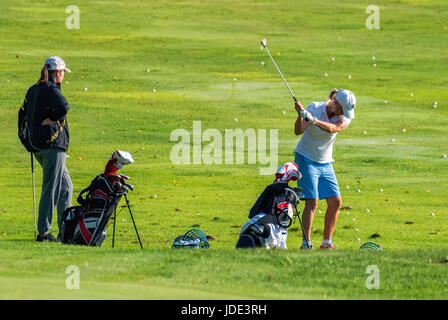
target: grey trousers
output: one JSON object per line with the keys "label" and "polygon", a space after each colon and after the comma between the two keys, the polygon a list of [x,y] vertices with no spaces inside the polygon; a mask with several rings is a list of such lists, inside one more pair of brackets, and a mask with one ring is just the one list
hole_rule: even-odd
{"label": "grey trousers", "polygon": [[38,217],[38,231],[40,235],[50,231],[52,224],[52,219],[55,208],[57,208],[57,217],[58,227],[60,227],[63,212],[67,208],[71,206],[73,190],[71,178],[65,164],[66,158],[66,154],[64,150],[56,148],[48,148],[33,154],[37,160],[41,165],[43,169],[43,174],[42,191],[39,204]]}

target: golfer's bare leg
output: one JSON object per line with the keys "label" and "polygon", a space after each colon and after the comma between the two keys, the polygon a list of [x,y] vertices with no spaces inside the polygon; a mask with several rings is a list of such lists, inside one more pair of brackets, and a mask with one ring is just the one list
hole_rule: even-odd
{"label": "golfer's bare leg", "polygon": [[[305,206],[302,215],[302,219],[303,227],[308,238],[308,240],[311,240],[311,229],[314,217],[314,214],[316,210],[318,202],[318,199],[305,199]],[[304,236],[302,240],[306,240]]]}
{"label": "golfer's bare leg", "polygon": [[338,217],[339,210],[341,206],[342,200],[340,196],[336,197],[334,197],[326,198],[327,204],[327,210],[325,215],[324,238],[324,239],[328,239],[331,240],[335,227]]}

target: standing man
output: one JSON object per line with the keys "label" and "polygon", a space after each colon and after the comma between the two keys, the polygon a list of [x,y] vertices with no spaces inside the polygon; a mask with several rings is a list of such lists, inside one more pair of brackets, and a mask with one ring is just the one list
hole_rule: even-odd
{"label": "standing man", "polygon": [[66,115],[69,109],[69,104],[61,92],[61,85],[66,71],[71,72],[66,66],[64,60],[57,56],[51,56],[45,62],[38,82],[28,90],[22,109],[31,108],[35,111],[33,118],[29,119],[31,126],[31,142],[34,148],[39,151],[35,152],[34,156],[43,168],[43,174],[42,191],[39,204],[37,225],[38,233],[36,241],[59,242],[50,232],[53,213],[56,207],[58,218],[58,226],[60,227],[62,215],[65,209],[71,206],[73,188],[71,179],[65,164],[67,151],[69,143],[69,130]]}
{"label": "standing man", "polygon": [[[295,161],[302,175],[302,179],[298,180],[298,187],[302,188],[303,197],[305,201],[305,206],[303,212],[303,226],[309,240],[310,239],[313,220],[319,199],[325,199],[327,203],[327,210],[325,215],[324,236],[320,249],[334,249],[332,238],[342,200],[339,188],[333,167],[333,144],[337,134],[348,126],[354,117],[354,110],[356,103],[355,95],[350,91],[343,89],[333,89],[330,93],[328,102],[313,102],[305,110],[299,101],[295,102],[295,108],[298,114],[294,129],[295,135],[303,135],[295,149]],[[301,249],[312,248],[312,243],[307,243],[304,236]]]}

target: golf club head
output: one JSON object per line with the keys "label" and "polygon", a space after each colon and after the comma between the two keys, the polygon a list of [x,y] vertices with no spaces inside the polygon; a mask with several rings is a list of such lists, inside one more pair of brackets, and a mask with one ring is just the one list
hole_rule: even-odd
{"label": "golf club head", "polygon": [[261,40],[261,44],[265,47],[266,47],[267,41],[265,38]]}

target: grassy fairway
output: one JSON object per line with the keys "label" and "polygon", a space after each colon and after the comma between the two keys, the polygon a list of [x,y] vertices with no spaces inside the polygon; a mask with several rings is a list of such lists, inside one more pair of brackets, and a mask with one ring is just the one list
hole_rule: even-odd
{"label": "grassy fairway", "polygon": [[[0,114],[2,159],[0,163],[0,274],[1,298],[78,298],[85,294],[93,298],[245,298],[304,299],[448,298],[446,289],[448,225],[446,202],[448,155],[448,94],[446,88],[448,69],[448,3],[444,0],[378,1],[381,17],[381,30],[368,30],[365,26],[367,1],[282,1],[76,1],[80,11],[80,30],[67,30],[65,9],[74,1],[0,1]],[[213,127],[224,135],[225,129],[278,129],[278,164],[293,160],[293,150],[299,139],[292,133],[296,115],[290,96],[258,41],[267,37],[268,45],[290,86],[304,105],[325,99],[332,88],[348,88],[357,95],[356,119],[336,138],[334,166],[342,192],[343,206],[333,239],[341,250],[334,252],[298,252],[301,231],[297,223],[290,229],[287,252],[236,252],[232,249],[253,202],[273,177],[258,175],[262,164],[202,164],[176,165],[170,161],[171,132],[177,128],[192,131],[193,121],[201,121],[202,132]],[[51,55],[61,55],[73,73],[67,75],[61,89],[71,106],[68,116],[71,137],[67,163],[74,185],[74,199],[104,167],[114,149],[130,151],[136,162],[122,170],[136,187],[129,197],[145,250],[141,253],[126,208],[119,213],[117,248],[112,250],[109,236],[102,248],[84,248],[34,243],[33,220],[30,160],[17,137],[17,112],[27,90],[37,79],[44,60]],[[169,250],[173,239],[194,225],[216,238],[207,252]],[[65,267],[76,264],[82,272],[80,291],[65,289]],[[365,289],[366,267],[373,264],[381,269],[381,290]],[[325,205],[322,201],[314,221],[313,239],[318,246],[322,237]],[[359,244],[373,240],[386,249],[380,253],[359,252]],[[41,189],[41,168],[36,168],[37,199]],[[39,296],[40,288],[48,288],[49,296]],[[251,283],[241,290],[240,282]],[[55,215],[53,231],[57,233]]]}

